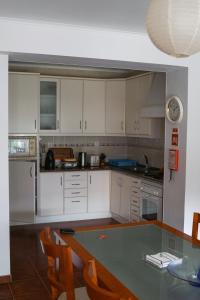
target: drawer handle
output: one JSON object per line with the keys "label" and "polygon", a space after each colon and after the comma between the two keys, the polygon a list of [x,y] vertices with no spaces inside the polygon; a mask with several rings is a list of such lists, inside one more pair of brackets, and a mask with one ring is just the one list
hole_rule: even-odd
{"label": "drawer handle", "polygon": [[80,177],[80,175],[78,174],[74,175],[70,175],[73,177]]}
{"label": "drawer handle", "polygon": [[80,192],[72,192],[72,194],[80,194]]}
{"label": "drawer handle", "polygon": [[78,200],[72,200],[72,203],[80,203],[80,201]]}
{"label": "drawer handle", "polygon": [[79,183],[73,184],[72,182],[72,186],[79,186],[80,184]]}
{"label": "drawer handle", "polygon": [[132,201],[132,202],[137,204],[138,202],[139,201],[133,200]]}

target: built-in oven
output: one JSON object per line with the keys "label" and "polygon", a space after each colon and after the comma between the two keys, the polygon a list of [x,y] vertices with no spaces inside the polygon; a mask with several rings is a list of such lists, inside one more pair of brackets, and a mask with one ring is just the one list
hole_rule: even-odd
{"label": "built-in oven", "polygon": [[32,158],[36,158],[37,154],[37,141],[36,136],[9,136],[8,146],[9,158],[12,159],[26,159],[24,158],[30,159],[32,156]]}
{"label": "built-in oven", "polygon": [[140,214],[140,218],[144,220],[157,220],[162,221],[163,215],[163,192],[162,185],[158,183],[149,181],[144,181],[142,182],[141,191],[141,197]]}

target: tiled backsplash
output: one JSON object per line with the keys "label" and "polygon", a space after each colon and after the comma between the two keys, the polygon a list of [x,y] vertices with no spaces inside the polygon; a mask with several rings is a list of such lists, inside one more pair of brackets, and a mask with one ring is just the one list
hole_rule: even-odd
{"label": "tiled backsplash", "polygon": [[104,153],[106,156],[106,160],[110,159],[119,158],[126,158],[137,159],[140,163],[144,163],[144,154],[146,154],[149,158],[150,165],[157,167],[163,166],[164,160],[164,139],[153,139],[128,137],[109,137],[101,136],[103,137],[85,136],[42,136],[40,140],[40,145],[45,145],[45,152],[51,147],[61,147],[65,146],[73,148],[74,154],[77,158],[79,151],[84,151],[88,154],[99,154]]}

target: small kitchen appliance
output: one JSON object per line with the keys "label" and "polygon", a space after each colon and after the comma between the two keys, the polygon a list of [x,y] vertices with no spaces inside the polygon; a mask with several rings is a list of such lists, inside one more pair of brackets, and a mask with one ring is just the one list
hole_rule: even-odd
{"label": "small kitchen appliance", "polygon": [[86,162],[87,156],[86,152],[79,152],[78,159],[78,163],[80,168],[85,168],[87,165],[87,160]]}
{"label": "small kitchen appliance", "polygon": [[62,168],[67,169],[69,169],[76,168],[78,164],[76,159],[74,158],[66,158],[68,159],[63,159],[62,162]]}
{"label": "small kitchen appliance", "polygon": [[90,166],[93,167],[99,167],[100,163],[100,159],[99,155],[90,155]]}
{"label": "small kitchen appliance", "polygon": [[12,159],[20,159],[24,160],[24,159],[28,160],[32,158],[36,158],[37,156],[37,138],[34,136],[10,136],[9,139],[8,144],[9,158]]}
{"label": "small kitchen appliance", "polygon": [[55,169],[55,163],[54,154],[52,150],[48,150],[46,157],[45,164],[45,168],[46,170],[50,170]]}

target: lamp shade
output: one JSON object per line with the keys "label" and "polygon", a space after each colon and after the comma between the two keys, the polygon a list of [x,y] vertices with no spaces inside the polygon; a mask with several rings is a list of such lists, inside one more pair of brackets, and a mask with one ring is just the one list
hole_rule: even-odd
{"label": "lamp shade", "polygon": [[148,33],[154,45],[162,51],[172,56],[179,57],[186,57],[191,55],[200,51],[200,0],[151,0],[147,14],[146,24]]}

